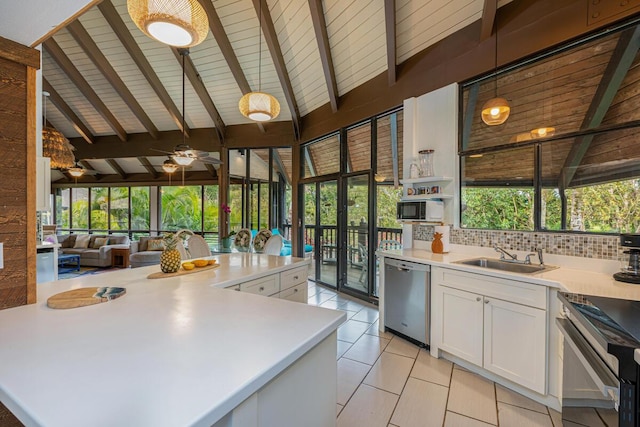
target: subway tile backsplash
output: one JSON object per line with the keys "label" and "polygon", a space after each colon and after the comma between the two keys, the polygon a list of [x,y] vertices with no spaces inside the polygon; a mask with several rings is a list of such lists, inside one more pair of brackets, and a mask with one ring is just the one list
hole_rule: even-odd
{"label": "subway tile backsplash", "polygon": [[[615,260],[621,259],[623,249],[619,244],[619,236],[558,233],[545,233],[518,231],[462,229],[452,228],[450,234],[450,243],[455,244],[486,247],[500,246],[507,250],[522,251],[529,251],[535,248],[542,248],[545,253],[588,258]],[[413,240],[420,240],[429,241],[433,240],[434,227],[427,225],[418,225],[413,227]]]}

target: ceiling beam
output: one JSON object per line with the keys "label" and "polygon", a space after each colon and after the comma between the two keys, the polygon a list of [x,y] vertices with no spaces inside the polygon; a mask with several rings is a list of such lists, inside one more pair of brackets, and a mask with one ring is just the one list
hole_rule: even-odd
{"label": "ceiling beam", "polygon": [[[634,60],[640,48],[640,24],[621,33],[616,46],[613,52],[580,127],[581,130],[596,128],[601,124]],[[568,188],[592,142],[594,135],[585,135],[575,140],[561,170],[558,185],[560,189]]]}
{"label": "ceiling beam", "polygon": [[339,98],[337,84],[330,46],[328,36],[326,23],[322,4],[322,0],[309,0],[309,5],[316,38],[328,91],[331,108],[334,113],[338,111],[338,104]]}
{"label": "ceiling beam", "polygon": [[127,141],[127,134],[115,117],[92,88],[79,71],[73,64],[53,38],[45,41],[43,45],[46,50],[51,56],[57,64],[93,107],[103,118],[122,141]]}
{"label": "ceiling beam", "polygon": [[187,138],[189,134],[188,126],[183,126],[181,113],[154,70],[117,11],[110,0],[105,0],[97,6],[112,29],[131,57],[153,90],[156,94],[179,129],[184,131]]}
{"label": "ceiling beam", "polygon": [[[89,144],[80,137],[69,139],[76,149],[76,157],[84,159],[102,159],[113,158],[115,152],[119,158],[130,157],[144,157],[162,155],[153,150],[173,152],[176,145],[183,144],[183,134],[177,130],[160,132],[158,140],[154,140],[146,133],[130,134],[127,142],[120,141],[116,135],[95,136],[94,144]],[[252,124],[232,125],[226,127],[225,146],[231,149],[240,148],[249,148],[292,147],[295,143],[291,122],[270,122],[267,133],[261,133],[257,127]],[[219,151],[222,145],[217,141],[215,128],[200,128],[191,130],[191,135],[189,142],[190,148],[212,152]]]}
{"label": "ceiling beam", "polygon": [[204,163],[205,168],[206,168],[209,173],[213,178],[217,178],[218,177],[217,172],[215,168],[212,164],[206,163]]}
{"label": "ceiling beam", "polygon": [[262,0],[252,0],[256,13],[261,21],[262,25],[262,30],[282,88],[291,114],[295,137],[297,141],[301,133],[301,121],[300,114],[281,49],[270,13],[268,7],[261,7]]}
{"label": "ceiling beam", "polygon": [[[169,181],[168,174],[160,174],[157,179],[151,179],[149,174],[145,172],[129,174],[125,182],[118,174],[112,174],[102,175],[98,181],[94,175],[86,174],[79,178],[76,185],[75,179],[65,174],[63,179],[56,180],[51,183],[52,188],[105,187],[140,186],[169,186]],[[185,174],[185,184],[192,185],[211,185],[219,182],[219,178],[212,178],[209,171],[191,171]],[[171,178],[171,186],[181,185],[181,172],[177,171]]]}
{"label": "ceiling beam", "polygon": [[154,167],[146,157],[137,157],[137,158],[142,165],[152,177],[153,179],[157,179],[159,175],[155,168]]}
{"label": "ceiling beam", "polygon": [[106,161],[109,165],[123,180],[127,180],[127,175],[125,172],[117,162],[115,159],[106,159]]}
{"label": "ceiling beam", "polygon": [[385,19],[386,39],[387,51],[388,83],[390,87],[396,83],[397,73],[397,68],[396,59],[397,55],[396,50],[396,9],[395,0],[385,0],[384,4],[385,12]]}
{"label": "ceiling beam", "polygon": [[480,43],[492,36],[497,10],[497,0],[484,0],[483,10],[481,20],[480,39]]}
{"label": "ceiling beam", "polygon": [[67,29],[88,57],[116,91],[130,110],[153,138],[157,140],[158,130],[150,118],[123,81],[87,31],[78,20],[68,24]]}
{"label": "ceiling beam", "polygon": [[225,125],[207,90],[205,85],[195,67],[188,53],[188,49],[179,49],[172,47],[171,49],[180,65],[182,68],[184,60],[184,67],[183,71],[186,75],[195,91],[214,123],[216,131],[216,134],[220,143],[224,142],[225,130]]}
{"label": "ceiling beam", "polygon": [[49,92],[50,96],[49,97],[54,106],[67,118],[74,128],[88,144],[92,144],[94,141],[94,137],[88,128],[55,90],[43,75],[42,80],[43,90]]}
{"label": "ceiling beam", "polygon": [[[224,57],[235,80],[243,95],[252,92],[252,90],[241,67],[230,41],[225,31],[222,23],[211,1],[212,0],[202,0],[201,4],[208,16],[209,24],[210,29]],[[266,132],[263,123],[257,122],[256,123],[261,132]]]}

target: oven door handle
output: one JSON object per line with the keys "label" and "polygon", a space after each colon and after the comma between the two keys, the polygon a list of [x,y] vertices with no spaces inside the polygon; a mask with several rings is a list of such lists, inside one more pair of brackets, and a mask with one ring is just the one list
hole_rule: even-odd
{"label": "oven door handle", "polygon": [[563,318],[556,318],[556,323],[565,338],[565,345],[568,344],[572,349],[592,379],[605,397],[613,398],[617,404],[619,400],[619,381],[601,359],[597,353],[590,345],[570,320]]}

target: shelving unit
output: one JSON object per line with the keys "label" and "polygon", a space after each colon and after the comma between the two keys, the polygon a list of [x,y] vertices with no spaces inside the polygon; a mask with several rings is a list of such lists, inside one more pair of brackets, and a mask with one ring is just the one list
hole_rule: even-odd
{"label": "shelving unit", "polygon": [[[405,179],[400,181],[403,186],[403,200],[421,200],[440,199],[444,200],[453,198],[453,188],[449,188],[451,183],[453,182],[453,178],[441,176],[431,176],[429,177],[425,177],[410,179]],[[418,194],[408,195],[408,189],[410,188],[415,189],[424,186],[433,186],[430,184],[437,184],[440,188],[440,192],[435,194]]]}

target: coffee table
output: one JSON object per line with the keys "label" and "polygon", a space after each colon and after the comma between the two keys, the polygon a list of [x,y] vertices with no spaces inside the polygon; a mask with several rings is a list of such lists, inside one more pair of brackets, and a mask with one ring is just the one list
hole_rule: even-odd
{"label": "coffee table", "polygon": [[80,255],[67,254],[63,254],[58,256],[58,273],[65,273],[73,271],[80,271]]}

